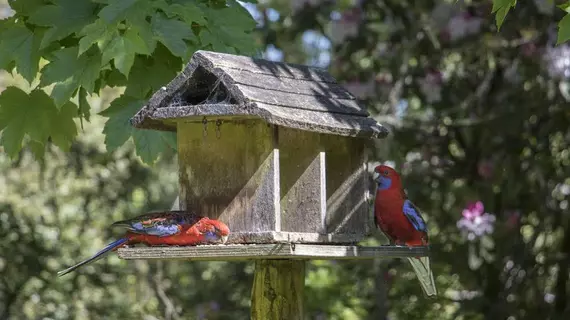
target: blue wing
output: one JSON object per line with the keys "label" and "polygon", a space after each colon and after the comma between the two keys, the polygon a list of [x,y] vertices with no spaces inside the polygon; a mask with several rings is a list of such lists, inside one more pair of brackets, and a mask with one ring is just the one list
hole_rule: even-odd
{"label": "blue wing", "polygon": [[403,212],[404,214],[412,224],[416,230],[420,231],[428,233],[427,232],[427,226],[420,213],[419,209],[409,200],[405,200],[403,206]]}
{"label": "blue wing", "polygon": [[118,226],[123,227],[132,232],[141,234],[152,235],[162,237],[175,235],[180,232],[180,226],[186,224],[194,224],[200,217],[180,211],[171,211],[169,212],[160,212],[142,215],[132,219],[116,222],[111,226]]}

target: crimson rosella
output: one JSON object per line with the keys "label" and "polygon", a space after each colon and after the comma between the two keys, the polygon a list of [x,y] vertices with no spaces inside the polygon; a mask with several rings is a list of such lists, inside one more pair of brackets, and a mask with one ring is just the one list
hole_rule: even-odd
{"label": "crimson rosella", "polygon": [[111,225],[113,227],[121,227],[127,230],[125,236],[111,243],[91,257],[72,266],[64,270],[58,272],[58,276],[62,276],[73,271],[78,268],[99,259],[109,252],[117,248],[127,244],[144,243],[151,246],[162,245],[174,245],[183,246],[221,242],[225,244],[230,230],[223,222],[205,217],[195,215],[182,211],[170,211],[168,212],[158,212],[141,215],[131,219],[116,222]]}
{"label": "crimson rosella", "polygon": [[[392,243],[390,244],[412,246],[428,246],[428,240],[427,226],[418,209],[407,197],[403,189],[400,177],[393,168],[383,165],[375,167],[374,174],[374,179],[377,184],[377,188],[374,209],[374,216],[376,225],[385,233]],[[437,291],[430,263],[429,257],[410,257],[409,260],[419,280],[423,290],[427,296],[437,295]]]}

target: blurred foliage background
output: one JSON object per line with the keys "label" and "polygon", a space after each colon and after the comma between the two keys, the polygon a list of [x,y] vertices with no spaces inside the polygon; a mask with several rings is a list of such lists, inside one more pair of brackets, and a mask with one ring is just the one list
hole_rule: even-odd
{"label": "blurred foliage background", "polygon": [[[245,5],[257,22],[256,33],[266,59],[308,64],[326,68],[368,107],[373,116],[392,130],[389,139],[376,142],[374,164],[388,162],[403,173],[408,196],[422,209],[430,227],[434,268],[440,295],[435,299],[425,299],[408,263],[397,259],[353,262],[311,261],[306,278],[306,319],[570,319],[570,46],[556,45],[556,24],[564,13],[547,0],[520,1],[498,33],[491,13],[491,1],[439,1],[267,0]],[[123,261],[112,255],[63,278],[55,278],[55,272],[94,252],[115,237],[105,228],[113,221],[147,211],[170,208],[178,192],[176,154],[166,152],[152,169],[140,162],[131,142],[107,154],[102,129],[106,119],[93,115],[67,153],[50,146],[43,160],[35,161],[29,149],[22,150],[13,162],[0,151],[0,319],[248,319],[253,263]],[[120,94],[120,89],[107,89],[89,101],[95,112],[103,109]],[[26,85],[21,78],[4,72],[0,76],[0,90],[11,84]],[[376,230],[365,243],[380,244],[387,240]],[[12,13],[5,1],[0,1],[0,15],[8,16]]]}

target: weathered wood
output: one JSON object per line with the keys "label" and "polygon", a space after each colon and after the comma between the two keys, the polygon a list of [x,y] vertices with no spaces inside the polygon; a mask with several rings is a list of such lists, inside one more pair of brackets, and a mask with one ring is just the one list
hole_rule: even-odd
{"label": "weathered wood", "polygon": [[281,127],[277,129],[277,144],[280,151],[280,167],[281,211],[282,231],[325,233],[324,224],[324,217],[326,213],[325,164],[325,154],[320,149],[319,134]]}
{"label": "weathered wood", "polygon": [[260,117],[270,123],[281,126],[308,131],[338,135],[353,137],[374,138],[384,138],[389,133],[386,129],[375,122],[372,118],[360,116],[327,114],[327,113],[309,110],[304,110],[300,109],[294,110],[273,105],[256,102],[251,104],[258,108]]}
{"label": "weathered wood", "polygon": [[327,174],[326,187],[327,200],[326,233],[353,233],[363,235],[361,239],[369,233],[371,224],[371,212],[367,200],[368,187],[369,183],[368,179],[367,164],[365,149],[365,139],[352,139],[345,137],[330,135],[321,135],[321,142],[327,154],[326,161]]}
{"label": "weathered wood", "polygon": [[[271,124],[308,131],[354,137],[383,137],[387,135],[387,130],[377,124],[374,120],[368,117],[343,115],[341,121],[335,120],[328,114],[322,112],[298,109],[293,111],[282,107],[256,102],[251,105],[223,104],[214,105],[182,106],[158,108],[146,116],[145,120],[149,126],[144,125],[138,127],[151,128],[156,128],[157,124],[173,119],[184,119],[188,121],[201,121],[203,116],[214,116],[226,119],[243,119],[260,118]],[[175,127],[161,125],[160,129],[175,131]],[[294,112],[295,116],[290,115]]]}
{"label": "weathered wood", "polygon": [[292,109],[291,112],[293,112],[297,109],[308,110],[327,113],[336,113],[341,114],[367,116],[368,112],[360,106],[356,100],[350,99],[337,99],[325,96],[313,94],[307,94],[291,93],[239,84],[236,84],[237,88],[244,96],[249,101],[259,102]]}
{"label": "weathered wood", "polygon": [[278,230],[279,221],[275,221],[279,213],[278,150],[273,149],[272,128],[258,120],[254,121],[231,122],[223,123],[218,127],[214,121],[207,122],[205,134],[203,124],[179,122],[178,127],[178,143],[181,208],[214,218],[218,218],[227,223],[232,232],[246,231],[250,232]]}
{"label": "weathered wood", "polygon": [[252,292],[251,319],[256,320],[300,320],[304,318],[304,310],[303,306],[304,294],[305,268],[305,261],[301,260],[261,260],[255,262],[255,271]]}
{"label": "weathered wood", "polygon": [[[276,125],[322,133],[362,137],[383,138],[389,132],[369,116],[365,108],[348,91],[341,86],[324,70],[239,56],[203,51],[197,51],[190,62],[183,71],[167,85],[153,94],[147,104],[130,121],[136,127],[163,130],[175,130],[172,126],[160,120],[165,120],[185,117],[211,115],[228,116],[257,116],[270,123]],[[206,99],[215,88],[222,96],[218,99]],[[209,104],[193,108],[187,107],[200,104]],[[220,104],[219,108],[211,109],[213,104]]]}
{"label": "weathered wood", "polygon": [[336,81],[326,70],[318,68],[302,65],[279,62],[270,61],[262,59],[258,59],[242,56],[200,50],[195,53],[192,58],[211,68],[221,68],[223,69],[230,68],[238,70],[246,69],[252,72],[286,78],[302,79],[306,80],[335,83]]}
{"label": "weathered wood", "polygon": [[126,260],[143,259],[187,259],[204,261],[229,260],[288,259],[335,260],[356,260],[381,258],[416,257],[427,256],[429,252],[429,247],[384,246],[371,247],[335,245],[302,244],[278,243],[276,244],[251,244],[245,245],[241,244],[229,245],[208,245],[181,247],[124,247],[117,250],[119,257]]}
{"label": "weathered wood", "polygon": [[325,96],[337,99],[347,99],[356,100],[356,98],[341,85],[336,83],[320,82],[278,77],[272,75],[256,73],[246,69],[239,69],[225,68],[223,71],[227,81],[234,83],[284,92]]}
{"label": "weathered wood", "polygon": [[327,233],[305,232],[268,231],[266,232],[245,232],[242,231],[231,233],[227,244],[249,244],[272,243],[319,243],[342,244],[354,244],[358,242],[362,239],[362,235],[355,233]]}

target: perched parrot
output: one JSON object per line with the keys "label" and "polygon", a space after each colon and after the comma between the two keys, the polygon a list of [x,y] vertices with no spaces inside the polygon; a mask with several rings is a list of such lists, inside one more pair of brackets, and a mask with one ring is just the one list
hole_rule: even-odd
{"label": "perched parrot", "polygon": [[226,243],[230,230],[223,222],[205,217],[194,215],[184,211],[170,211],[168,212],[158,212],[141,215],[131,219],[115,222],[110,226],[125,228],[127,231],[125,236],[111,243],[91,257],[72,266],[64,270],[58,272],[58,276],[62,276],[73,271],[78,268],[99,259],[109,252],[117,248],[127,244],[144,243],[151,246],[166,245],[172,245],[183,246],[221,242]]}
{"label": "perched parrot", "polygon": [[[377,184],[377,189],[374,207],[374,219],[376,224],[387,236],[390,240],[391,244],[411,246],[428,246],[428,234],[427,226],[418,209],[407,197],[403,189],[400,177],[393,168],[383,165],[375,167],[374,174],[374,179]],[[430,263],[429,257],[410,257],[409,260],[419,280],[423,290],[427,296],[433,296],[437,295],[437,291]]]}

